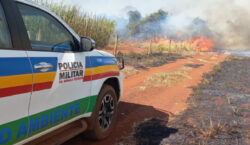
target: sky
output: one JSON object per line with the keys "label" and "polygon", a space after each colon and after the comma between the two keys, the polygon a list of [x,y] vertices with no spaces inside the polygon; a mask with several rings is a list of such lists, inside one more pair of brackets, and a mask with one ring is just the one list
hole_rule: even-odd
{"label": "sky", "polygon": [[[94,14],[101,15],[105,15],[109,17],[115,16],[118,17],[126,17],[125,8],[129,6],[135,8],[141,12],[143,16],[145,16],[160,9],[163,9],[172,12],[172,13],[181,12],[185,11],[186,14],[191,16],[202,15],[202,14],[205,8],[209,9],[209,7],[213,7],[214,3],[220,3],[220,1],[224,3],[225,0],[216,0],[218,1],[212,0],[63,0],[65,3],[79,6],[83,10]],[[242,6],[249,4],[248,0],[236,0],[238,1],[231,0],[227,0],[228,2],[229,3],[233,1]],[[58,0],[56,1],[60,1],[62,0]]]}
{"label": "sky", "polygon": [[165,2],[167,1],[172,3],[171,0],[64,0],[65,3],[76,5],[80,7],[85,11],[100,15],[115,16],[121,16],[125,15],[124,13],[124,9],[128,6],[132,6],[137,8],[143,15],[148,14],[157,10],[161,8],[168,3]]}

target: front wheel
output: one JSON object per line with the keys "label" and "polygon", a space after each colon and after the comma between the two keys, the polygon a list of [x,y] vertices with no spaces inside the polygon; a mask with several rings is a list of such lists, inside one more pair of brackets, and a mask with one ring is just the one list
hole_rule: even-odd
{"label": "front wheel", "polygon": [[90,138],[100,140],[105,138],[110,135],[115,126],[117,118],[117,96],[115,91],[113,87],[109,85],[104,85],[98,96],[98,97],[94,111],[92,112],[93,114],[93,119],[91,123],[93,123],[93,129],[88,131],[87,134]]}

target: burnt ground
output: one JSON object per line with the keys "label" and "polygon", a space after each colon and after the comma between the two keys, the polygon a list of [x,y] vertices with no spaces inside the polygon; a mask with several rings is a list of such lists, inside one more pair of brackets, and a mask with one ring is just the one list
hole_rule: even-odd
{"label": "burnt ground", "polygon": [[168,118],[162,119],[153,118],[134,126],[134,133],[130,136],[122,140],[119,145],[162,145],[187,145],[191,144],[228,145],[245,145],[250,144],[250,113],[249,109],[250,99],[250,58],[230,58],[229,60],[224,62],[219,66],[215,67],[214,72],[205,75],[204,79],[199,87],[194,88],[194,93],[188,100],[189,108],[180,114],[174,117],[172,121],[168,122]]}
{"label": "burnt ground", "polygon": [[147,69],[153,67],[158,67],[168,63],[174,62],[179,59],[183,59],[187,58],[192,57],[193,54],[189,53],[191,54],[170,53],[154,53],[149,56],[146,55],[142,53],[137,53],[131,52],[127,54],[117,54],[124,57],[125,62],[126,66],[132,66],[136,69]]}

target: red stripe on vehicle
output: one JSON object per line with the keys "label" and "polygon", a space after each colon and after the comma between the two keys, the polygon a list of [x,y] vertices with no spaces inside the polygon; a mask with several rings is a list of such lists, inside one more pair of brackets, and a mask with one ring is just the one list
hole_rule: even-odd
{"label": "red stripe on vehicle", "polygon": [[104,73],[98,74],[92,76],[92,80],[95,80],[104,78],[112,76],[119,76],[120,74],[120,72],[108,72]]}
{"label": "red stripe on vehicle", "polygon": [[22,94],[26,93],[31,92],[32,88],[32,85],[31,84],[29,85],[20,86],[7,88],[0,89],[0,98],[5,97],[11,96],[15,95]]}
{"label": "red stripe on vehicle", "polygon": [[93,77],[89,76],[84,76],[83,82],[91,81],[91,78]]}
{"label": "red stripe on vehicle", "polygon": [[94,80],[96,80],[108,77],[115,76],[119,76],[120,74],[120,72],[105,72],[107,73],[103,73],[90,76],[85,76],[84,78],[84,82]]}
{"label": "red stripe on vehicle", "polygon": [[46,82],[44,83],[40,83],[34,84],[33,89],[33,91],[41,91],[42,90],[51,89],[51,88],[53,84],[53,82]]}

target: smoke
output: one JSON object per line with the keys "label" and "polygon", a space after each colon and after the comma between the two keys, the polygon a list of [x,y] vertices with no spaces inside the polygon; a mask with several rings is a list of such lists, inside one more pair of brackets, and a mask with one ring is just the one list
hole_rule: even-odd
{"label": "smoke", "polygon": [[180,40],[190,40],[193,38],[199,37],[202,36],[206,38],[211,38],[213,35],[213,33],[209,27],[206,21],[198,17],[193,18],[191,17],[187,17],[184,15],[179,14],[177,15],[170,15],[167,21],[165,21],[164,25],[165,27],[164,32],[166,36],[167,37],[171,39]]}
{"label": "smoke", "polygon": [[132,24],[130,23],[135,23],[141,20],[142,17],[140,12],[136,10],[134,11],[128,11],[128,13],[127,13],[129,16],[129,23]]}
{"label": "smoke", "polygon": [[[179,28],[184,29],[189,32],[193,35],[196,34],[207,37],[211,38],[214,42],[214,46],[218,49],[250,49],[250,16],[250,8],[249,10],[250,2],[247,0],[213,0],[205,1],[193,0],[188,1],[195,6],[191,7],[187,7],[187,5],[178,8],[176,14],[174,14],[173,19],[179,19],[179,21],[186,21],[185,24],[180,24]],[[186,27],[186,25],[190,25],[192,27]],[[173,23],[174,22],[169,22],[166,24]],[[202,20],[199,22],[198,21],[198,19]],[[175,25],[178,25],[176,21]]]}
{"label": "smoke", "polygon": [[[140,11],[135,8],[131,10],[126,12],[129,18],[129,23],[127,26],[127,31],[126,36],[130,35],[134,38],[141,39],[148,39],[149,35],[152,37],[156,37],[160,36],[178,40],[189,40],[195,37],[201,36],[212,39],[217,50],[218,49],[230,49],[234,50],[241,49],[250,49],[250,8],[249,10],[250,2],[247,0],[211,0],[207,1],[193,0],[177,0],[177,1],[168,5],[161,7],[166,14],[162,19],[151,19],[155,21],[147,21],[147,18],[157,13],[157,12],[149,14],[143,17]],[[131,26],[135,29],[131,33]]]}
{"label": "smoke", "polygon": [[208,38],[212,37],[212,33],[207,24],[204,20],[198,17],[194,18],[189,18],[182,15],[172,15],[174,14],[169,15],[166,11],[162,10],[158,10],[157,12],[153,13],[146,17],[142,18],[141,13],[137,10],[132,10],[127,12],[127,14],[129,17],[129,22],[127,26],[128,30],[128,31],[127,35],[133,40],[147,40],[151,38],[156,38],[163,37],[178,40],[186,40],[202,36]]}
{"label": "smoke", "polygon": [[168,14],[168,13],[162,10],[158,10],[157,12],[153,13],[148,16],[144,17],[142,17],[140,12],[136,10],[132,11],[128,11],[127,14],[129,17],[129,22],[127,26],[128,31],[127,36],[134,40],[147,40],[153,37],[160,37],[164,36],[165,32],[164,31],[164,26],[161,24],[164,24],[167,18]]}
{"label": "smoke", "polygon": [[237,0],[233,0],[230,2],[226,1],[228,0],[224,0],[219,3],[216,3],[211,9],[207,9],[205,15],[206,13],[206,20],[208,23],[211,29],[214,33],[212,38],[217,48],[228,49],[250,49],[250,17],[250,9],[248,8],[250,3],[249,2],[242,3],[242,5],[237,4]]}

